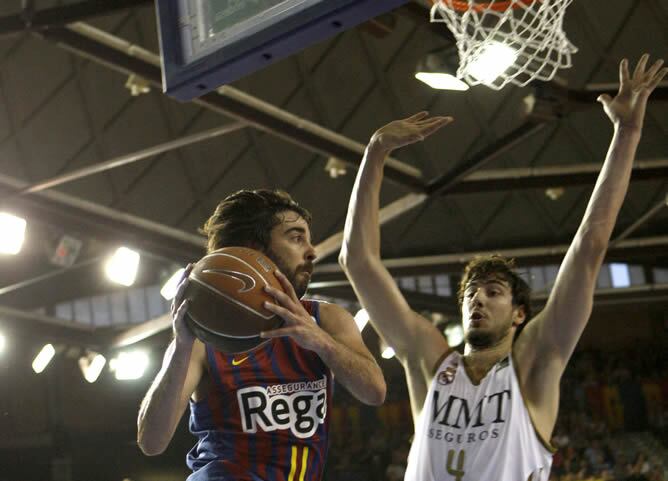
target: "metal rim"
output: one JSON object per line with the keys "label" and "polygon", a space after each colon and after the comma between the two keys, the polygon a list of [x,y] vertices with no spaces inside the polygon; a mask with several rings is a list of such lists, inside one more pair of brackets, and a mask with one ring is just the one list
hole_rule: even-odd
{"label": "metal rim", "polygon": [[518,8],[523,5],[528,6],[540,0],[509,0],[493,2],[481,2],[471,6],[467,0],[432,0],[432,3],[438,3],[447,8],[460,12],[465,12],[470,11],[481,12],[487,10],[502,12],[512,8]]}

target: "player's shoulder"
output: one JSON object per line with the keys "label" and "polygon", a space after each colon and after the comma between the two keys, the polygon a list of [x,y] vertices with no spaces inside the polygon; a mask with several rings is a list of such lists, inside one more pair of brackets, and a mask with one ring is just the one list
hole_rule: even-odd
{"label": "player's shoulder", "polygon": [[[345,330],[351,328],[347,326],[354,324],[354,321],[352,316],[346,309],[339,305],[325,301],[319,300],[310,300],[307,302],[317,303],[318,316],[319,320],[319,325],[327,332],[331,334]],[[314,311],[311,311],[313,316]]]}
{"label": "player's shoulder", "polygon": [[310,302],[317,302],[319,311],[321,318],[324,316],[328,318],[332,317],[336,318],[347,317],[353,317],[346,309],[341,306],[337,304],[325,301],[318,300]]}

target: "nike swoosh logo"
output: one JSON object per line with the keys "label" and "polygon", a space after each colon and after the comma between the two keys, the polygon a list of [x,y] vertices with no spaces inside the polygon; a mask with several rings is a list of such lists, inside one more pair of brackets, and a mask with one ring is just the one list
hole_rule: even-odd
{"label": "nike swoosh logo", "polygon": [[234,359],[232,360],[232,364],[235,366],[237,366],[241,364],[246,360],[248,359],[248,356],[238,360]]}
{"label": "nike swoosh logo", "polygon": [[256,286],[256,282],[254,278],[247,274],[241,272],[223,269],[205,269],[201,272],[204,274],[210,274],[219,275],[232,278],[241,282],[244,287],[237,292],[242,293],[247,292],[251,290]]}

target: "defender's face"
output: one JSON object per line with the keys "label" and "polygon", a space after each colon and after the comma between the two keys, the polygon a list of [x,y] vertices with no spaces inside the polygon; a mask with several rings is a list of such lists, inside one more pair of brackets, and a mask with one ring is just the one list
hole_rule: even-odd
{"label": "defender's face", "polygon": [[466,342],[472,346],[478,348],[490,347],[497,344],[508,334],[512,327],[521,324],[524,319],[524,308],[513,305],[512,291],[507,281],[492,276],[484,279],[474,279],[467,284],[462,305],[463,324]]}
{"label": "defender's face", "polygon": [[313,270],[313,263],[316,257],[315,250],[311,242],[311,236],[309,226],[305,219],[295,212],[287,209],[277,215],[281,222],[272,229],[270,244],[266,253],[277,265],[290,281],[295,289],[297,296],[301,298],[306,292]]}

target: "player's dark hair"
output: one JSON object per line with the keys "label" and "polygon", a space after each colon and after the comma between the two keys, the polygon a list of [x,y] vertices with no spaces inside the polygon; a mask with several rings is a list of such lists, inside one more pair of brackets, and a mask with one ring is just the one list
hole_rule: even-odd
{"label": "player's dark hair", "polygon": [[200,230],[204,234],[208,237],[207,253],[224,247],[235,246],[255,247],[265,251],[269,246],[271,230],[282,221],[278,214],[287,210],[293,211],[302,217],[310,227],[312,218],[309,212],[294,201],[288,193],[280,190],[273,190],[262,189],[258,190],[242,190],[230,195],[220,202],[212,215]]}
{"label": "player's dark hair", "polygon": [[514,338],[515,340],[528,321],[532,318],[531,301],[531,289],[527,282],[517,273],[515,264],[513,259],[509,259],[499,255],[493,254],[494,255],[476,256],[466,265],[459,285],[458,298],[460,309],[463,302],[466,289],[470,282],[474,280],[486,280],[492,278],[500,279],[505,281],[510,285],[512,296],[512,302],[514,306],[524,306],[525,318],[523,323],[517,327]]}

